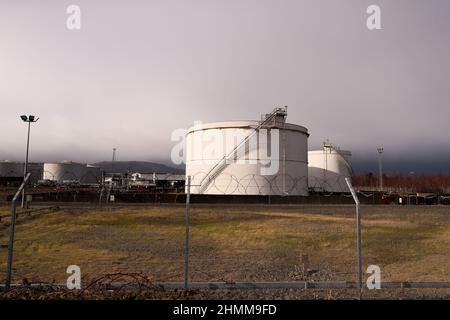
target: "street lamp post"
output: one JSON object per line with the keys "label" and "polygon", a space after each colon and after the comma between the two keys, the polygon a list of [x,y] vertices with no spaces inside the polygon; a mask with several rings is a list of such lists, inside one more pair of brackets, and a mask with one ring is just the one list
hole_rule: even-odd
{"label": "street lamp post", "polygon": [[[30,131],[31,123],[37,122],[39,119],[32,115],[27,116],[25,115],[21,115],[20,117],[23,121],[28,123],[27,145],[26,152],[26,157],[24,169],[24,180],[26,176],[28,171],[28,165],[29,149]],[[26,203],[25,194],[25,186],[22,191],[22,208],[25,208]]]}
{"label": "street lamp post", "polygon": [[379,188],[382,193],[383,189],[383,175],[382,158],[383,148],[381,147],[379,148],[377,148],[378,153],[378,157],[379,173]]}
{"label": "street lamp post", "polygon": [[116,154],[117,148],[113,148],[112,160],[111,165],[111,171],[113,174],[114,170],[114,165],[116,158]]}

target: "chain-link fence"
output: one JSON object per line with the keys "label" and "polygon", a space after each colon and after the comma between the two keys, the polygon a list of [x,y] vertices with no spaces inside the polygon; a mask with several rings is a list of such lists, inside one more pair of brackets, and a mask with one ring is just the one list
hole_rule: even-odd
{"label": "chain-link fence", "polygon": [[[202,283],[266,283],[283,283],[287,286],[300,282],[315,283],[357,282],[357,270],[355,209],[350,195],[323,193],[298,199],[319,199],[320,203],[298,203],[295,196],[273,197],[268,203],[265,197],[262,201],[233,203],[200,203],[201,196],[192,195],[189,216],[189,243],[188,276],[189,284]],[[140,204],[110,203],[96,206],[71,203],[49,210],[42,210],[49,207],[18,211],[12,283],[44,282],[64,284],[68,276],[66,270],[69,265],[80,265],[84,284],[108,274],[138,274],[159,283],[183,283],[185,279],[186,255],[185,240],[185,197],[176,204]],[[371,265],[380,267],[382,283],[425,282],[431,287],[450,281],[448,252],[450,235],[448,207],[440,205],[399,205],[398,199],[382,205],[370,205],[374,193],[357,193],[363,204],[360,209],[362,220],[362,250],[363,272]],[[7,245],[9,233],[9,206],[3,206],[2,211],[0,244]],[[3,246],[0,250],[0,281],[4,282],[7,249]],[[342,204],[336,204],[336,199],[342,199]],[[371,275],[365,273],[364,282]]]}
{"label": "chain-link fence", "polygon": [[[190,213],[190,247],[189,261],[191,281],[286,281],[301,280],[328,281],[356,281],[356,265],[354,208],[350,205],[240,206],[217,205],[211,206],[192,206]],[[16,236],[16,247],[14,257],[14,281],[19,282],[26,278],[32,281],[61,281],[66,278],[65,269],[72,264],[79,265],[87,276],[116,271],[149,273],[160,281],[182,281],[184,277],[184,208],[171,206],[162,208],[135,208],[123,207],[96,209],[69,208],[45,212],[32,218],[19,214]],[[361,206],[363,233],[363,266],[379,265],[384,281],[445,281],[449,279],[448,240],[448,208],[440,206],[421,207],[411,206]],[[7,243],[8,220],[3,218],[1,244]],[[1,249],[1,265],[4,270],[6,249]]]}

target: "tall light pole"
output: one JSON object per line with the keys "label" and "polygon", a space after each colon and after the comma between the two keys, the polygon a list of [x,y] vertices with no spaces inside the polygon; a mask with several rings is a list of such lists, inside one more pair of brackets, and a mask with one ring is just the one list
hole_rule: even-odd
{"label": "tall light pole", "polygon": [[[27,145],[26,152],[26,157],[24,169],[24,181],[28,171],[28,165],[29,149],[30,131],[31,123],[37,122],[40,119],[35,117],[34,115],[25,116],[27,115],[21,115],[20,117],[23,121],[28,123]],[[25,208],[25,185],[22,191],[22,208]]]}
{"label": "tall light pole", "polygon": [[113,148],[112,150],[113,150],[112,158],[111,167],[111,171],[113,174],[114,170],[114,163],[116,159],[116,154],[117,148]]}
{"label": "tall light pole", "polygon": [[382,193],[383,189],[383,175],[382,158],[383,148],[381,147],[379,148],[377,148],[378,153],[378,157],[379,173],[379,188]]}

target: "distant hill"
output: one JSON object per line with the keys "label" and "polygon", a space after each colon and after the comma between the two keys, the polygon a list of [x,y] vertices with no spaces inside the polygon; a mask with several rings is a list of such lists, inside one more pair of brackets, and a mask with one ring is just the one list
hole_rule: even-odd
{"label": "distant hill", "polygon": [[[158,163],[141,161],[115,161],[113,171],[116,173],[139,172],[142,173],[150,173],[154,172],[159,173],[163,173],[184,174],[185,170],[178,168],[170,167],[166,165]],[[112,161],[104,161],[92,164],[99,167],[106,172],[111,172],[112,166]]]}

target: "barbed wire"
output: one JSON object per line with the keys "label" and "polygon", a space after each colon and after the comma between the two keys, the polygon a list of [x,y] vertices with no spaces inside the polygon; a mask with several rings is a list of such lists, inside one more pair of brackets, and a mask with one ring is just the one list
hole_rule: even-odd
{"label": "barbed wire", "polygon": [[[270,176],[266,176],[255,174],[246,174],[242,176],[235,175],[224,172],[215,178],[207,180],[208,185],[203,193],[208,194],[232,194],[261,195],[273,194],[276,195],[304,195],[308,194],[308,184],[307,176],[294,176],[287,174],[282,174]],[[200,188],[200,181],[203,181],[207,174],[206,172],[198,172],[191,176],[191,193],[197,193]]]}
{"label": "barbed wire", "polygon": [[[239,175],[223,172],[215,178],[205,179],[207,172],[201,171],[191,175],[191,193],[196,194],[249,195],[307,195],[311,192],[317,192],[322,196],[327,197],[339,194],[347,197],[351,197],[343,175],[328,175],[324,178],[315,176],[284,174],[269,175],[253,174],[247,174]],[[48,184],[54,186],[100,186],[111,183],[115,184],[114,189],[119,190],[129,188],[144,188],[175,189],[182,194],[185,190],[185,174],[156,173],[156,179],[152,178],[153,173],[141,174],[143,178],[133,179],[131,173],[108,176],[113,181],[105,181],[104,176],[93,172],[62,171],[56,172],[34,169],[30,171],[34,177],[32,184],[36,186]],[[359,187],[358,194],[367,198],[380,194],[386,197],[401,195],[405,197],[420,197],[428,200],[437,199],[446,200],[450,199],[449,195],[435,193],[418,195],[414,192],[407,192],[400,190],[386,189],[382,191],[367,190]],[[207,187],[202,189],[199,182],[204,180]]]}

